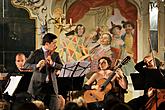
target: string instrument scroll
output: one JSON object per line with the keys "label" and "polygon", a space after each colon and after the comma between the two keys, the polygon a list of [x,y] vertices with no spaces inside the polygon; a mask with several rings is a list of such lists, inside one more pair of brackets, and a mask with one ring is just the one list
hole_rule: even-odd
{"label": "string instrument scroll", "polygon": [[155,59],[153,51],[153,47],[152,46],[150,37],[148,37],[149,44],[151,52],[151,55],[153,59],[154,63],[154,67],[157,68]]}

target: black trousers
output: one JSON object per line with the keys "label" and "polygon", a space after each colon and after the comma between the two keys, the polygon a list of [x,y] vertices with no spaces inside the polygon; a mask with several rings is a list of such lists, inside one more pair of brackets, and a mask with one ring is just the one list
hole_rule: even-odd
{"label": "black trousers", "polygon": [[57,103],[58,99],[58,94],[55,94],[53,86],[54,85],[50,82],[51,83],[45,83],[42,85],[42,89],[41,93],[36,96],[35,95],[35,99],[43,101],[45,106],[48,108],[50,109],[48,110],[57,110],[58,106],[57,108],[58,104],[57,106],[58,101]]}

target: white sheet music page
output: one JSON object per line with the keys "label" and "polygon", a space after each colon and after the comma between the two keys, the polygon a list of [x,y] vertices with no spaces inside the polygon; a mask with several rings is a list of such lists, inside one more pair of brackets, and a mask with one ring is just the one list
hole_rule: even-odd
{"label": "white sheet music page", "polygon": [[10,80],[9,84],[4,92],[5,93],[3,94],[8,93],[8,95],[12,96],[18,85],[22,77],[23,76],[10,76]]}

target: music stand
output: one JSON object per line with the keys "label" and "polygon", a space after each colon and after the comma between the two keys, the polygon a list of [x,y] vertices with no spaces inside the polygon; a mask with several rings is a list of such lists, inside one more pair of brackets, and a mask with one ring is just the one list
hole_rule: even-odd
{"label": "music stand", "polygon": [[[84,80],[85,75],[89,72],[90,68],[90,63],[86,61],[79,61],[81,62],[76,62],[66,63],[63,67],[59,76],[57,79],[58,87],[59,91],[73,91],[71,92],[78,90],[82,90],[82,88]],[[69,95],[69,101],[70,99],[70,93]]]}
{"label": "music stand", "polygon": [[16,94],[20,93],[27,92],[28,87],[33,73],[31,72],[22,72],[18,75],[16,75],[10,76],[8,83],[6,86],[6,90],[5,88],[3,95],[4,93],[4,96],[11,98],[12,97]]}
{"label": "music stand", "polygon": [[23,76],[10,76],[9,81],[9,83],[8,83],[6,88],[3,94],[6,95],[13,96],[14,93],[22,77]]}
{"label": "music stand", "polygon": [[[163,75],[162,77],[161,71],[160,69],[156,69],[154,70],[155,69],[151,70],[155,72],[146,73],[148,74],[142,74],[144,75],[137,73],[136,74],[134,73],[129,74],[131,75],[131,77],[133,84],[135,90],[145,90],[147,88],[152,87],[156,89],[165,89],[165,78]],[[154,91],[154,98],[156,102],[156,104],[155,109],[157,110],[157,108],[160,103],[158,101],[158,95],[157,91],[158,90]],[[147,101],[147,107],[149,103],[150,104],[152,103],[150,102],[148,103]],[[146,92],[148,92],[147,90]]]}
{"label": "music stand", "polygon": [[17,88],[16,89],[14,93],[16,94],[22,92],[27,92],[31,79],[33,72],[22,72],[18,75],[22,75],[23,76],[20,81]]}
{"label": "music stand", "polygon": [[134,89],[135,90],[144,90],[144,84],[145,86],[144,78],[140,75],[142,74],[136,73],[132,73],[130,74],[132,82]]}

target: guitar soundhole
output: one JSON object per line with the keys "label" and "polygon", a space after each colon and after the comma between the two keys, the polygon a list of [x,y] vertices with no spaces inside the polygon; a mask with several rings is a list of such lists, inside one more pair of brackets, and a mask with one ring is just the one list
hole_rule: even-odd
{"label": "guitar soundhole", "polygon": [[98,99],[95,94],[90,93],[90,97],[91,95],[97,102],[98,100]]}

